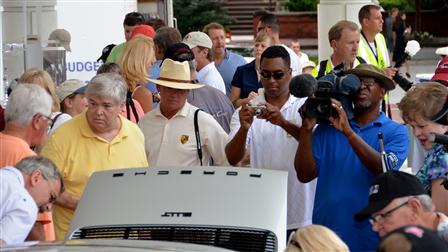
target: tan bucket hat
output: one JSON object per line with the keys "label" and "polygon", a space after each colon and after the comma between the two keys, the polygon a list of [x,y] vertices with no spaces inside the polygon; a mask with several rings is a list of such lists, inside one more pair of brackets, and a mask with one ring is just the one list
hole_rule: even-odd
{"label": "tan bucket hat", "polygon": [[373,65],[367,64],[359,64],[356,68],[345,71],[345,72],[349,74],[353,74],[359,77],[361,76],[364,77],[371,77],[377,79],[380,83],[387,91],[392,90],[396,87],[392,79],[387,75],[385,71]]}
{"label": "tan bucket hat", "polygon": [[189,65],[187,61],[180,62],[169,59],[165,59],[162,64],[160,71],[160,78],[148,80],[158,85],[159,85],[175,89],[195,89],[200,88],[204,86],[204,84],[195,84],[191,81],[190,70]]}

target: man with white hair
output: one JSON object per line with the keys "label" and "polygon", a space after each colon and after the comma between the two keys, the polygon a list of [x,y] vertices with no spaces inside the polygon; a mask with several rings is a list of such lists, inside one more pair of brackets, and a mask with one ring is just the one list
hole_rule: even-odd
{"label": "man with white hair", "polygon": [[371,187],[368,205],[358,212],[355,216],[355,220],[362,221],[369,218],[372,225],[372,229],[382,237],[386,235],[390,232],[398,228],[409,225],[418,225],[436,231],[441,238],[448,242],[448,220],[447,216],[440,212],[436,212],[434,203],[420,182],[415,176],[402,172],[392,170],[377,176]]}
{"label": "man with white hair", "polygon": [[88,103],[87,110],[62,125],[51,136],[43,149],[41,154],[52,160],[59,168],[63,175],[66,186],[66,190],[56,202],[53,213],[55,225],[56,239],[63,240],[82,193],[91,174],[96,171],[115,169],[142,167],[147,167],[143,134],[136,125],[120,115],[121,109],[125,102],[127,87],[123,78],[117,74],[111,73],[104,73],[94,77],[87,87],[85,92]]}
{"label": "man with white hair", "polygon": [[33,146],[39,146],[44,139],[46,139],[48,127],[53,123],[50,117],[52,105],[52,98],[43,88],[37,85],[23,84],[19,84],[9,96],[9,100],[5,112],[6,125],[4,131],[0,132],[0,140],[1,144],[0,153],[0,167],[10,165],[14,165],[24,157],[37,155],[30,147]]}
{"label": "man with white hair", "polygon": [[1,180],[0,187],[0,245],[7,244],[21,243],[25,240],[36,221],[38,209],[52,203],[64,190],[62,176],[53,162],[43,157],[26,157],[16,164],[15,167],[10,166],[0,169],[0,176]]}

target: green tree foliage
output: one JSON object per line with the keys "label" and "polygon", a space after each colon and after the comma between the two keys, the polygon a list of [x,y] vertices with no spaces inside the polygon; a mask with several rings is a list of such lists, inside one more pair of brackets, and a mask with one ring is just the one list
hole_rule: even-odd
{"label": "green tree foliage", "polygon": [[401,11],[410,11],[415,10],[415,0],[380,0],[380,5],[387,11],[389,11],[394,7],[398,8]]}
{"label": "green tree foliage", "polygon": [[215,22],[219,23],[224,26],[231,24],[235,22],[235,20],[228,16],[224,9],[222,8],[223,0],[173,0],[173,6],[174,16],[176,17],[177,21],[178,28],[182,35],[186,35],[189,31],[202,31],[202,28],[207,24],[211,22]]}
{"label": "green tree foliage", "polygon": [[317,9],[317,5],[319,2],[319,0],[289,0],[284,6],[287,10],[292,11],[316,11]]}

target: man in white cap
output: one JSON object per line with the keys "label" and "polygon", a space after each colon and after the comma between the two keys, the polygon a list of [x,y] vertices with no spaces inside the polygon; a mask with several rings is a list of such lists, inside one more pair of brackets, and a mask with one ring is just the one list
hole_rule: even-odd
{"label": "man in white cap", "polygon": [[57,87],[56,93],[60,101],[61,112],[68,114],[73,117],[83,112],[87,107],[87,101],[84,95],[86,83],[80,80],[75,79],[67,80]]}
{"label": "man in white cap", "polygon": [[211,55],[212,42],[208,35],[202,32],[197,31],[191,32],[186,35],[183,40],[183,43],[187,44],[193,52],[195,57],[196,63],[197,78],[203,83],[210,86],[214,87],[226,94],[226,89],[225,84],[223,79],[212,60]]}
{"label": "man in white cap", "polygon": [[204,85],[200,84],[194,84],[191,80],[189,65],[187,61],[181,62],[174,61],[170,59],[165,59],[162,64],[159,78],[149,80],[156,84],[161,96],[161,101],[158,107],[150,112],[144,115],[138,123],[145,137],[145,149],[148,161],[150,167],[168,165],[196,166],[197,165],[210,165],[212,158],[215,165],[225,166],[229,165],[225,153],[225,147],[227,140],[227,134],[216,120],[210,115],[189,104],[186,100],[190,90],[200,88]]}

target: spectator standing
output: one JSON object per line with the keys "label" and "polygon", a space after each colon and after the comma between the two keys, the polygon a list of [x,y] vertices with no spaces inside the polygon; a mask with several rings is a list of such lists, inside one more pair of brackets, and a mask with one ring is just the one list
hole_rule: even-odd
{"label": "spectator standing", "polygon": [[358,16],[359,22],[361,25],[361,36],[358,51],[358,55],[364,59],[368,63],[382,69],[392,78],[396,74],[397,69],[389,67],[390,65],[390,60],[384,36],[380,33],[383,27],[383,21],[381,11],[381,7],[373,4],[365,5],[359,10]]}
{"label": "spectator standing", "polygon": [[273,46],[266,49],[261,56],[260,63],[260,71],[261,81],[264,88],[264,98],[266,102],[253,105],[266,107],[256,116],[256,110],[246,102],[240,108],[236,110],[232,118],[230,135],[233,139],[226,145],[226,154],[230,164],[235,165],[241,161],[247,151],[249,151],[250,161],[250,166],[256,168],[280,170],[288,172],[287,228],[289,232],[312,223],[312,212],[315,190],[315,181],[304,184],[298,181],[294,175],[295,171],[292,157],[297,147],[302,119],[298,111],[307,98],[296,98],[289,93],[289,83],[291,79],[291,64],[288,52],[281,46]]}
{"label": "spectator standing", "polygon": [[316,118],[305,118],[301,128],[299,140],[300,144],[295,157],[295,165],[298,179],[305,184],[318,176],[313,215],[313,223],[323,225],[331,229],[339,235],[349,247],[351,251],[359,251],[374,250],[380,238],[371,229],[368,220],[361,223],[355,222],[353,217],[357,210],[367,203],[370,185],[377,174],[382,173],[381,152],[377,134],[381,131],[384,141],[384,145],[389,167],[395,170],[399,169],[407,156],[409,141],[407,129],[386,117],[380,110],[381,100],[387,90],[391,90],[395,87],[393,82],[384,71],[374,66],[366,64],[362,64],[346,72],[356,74],[360,79],[361,85],[354,99],[354,119],[348,120],[345,112],[339,101],[332,99],[332,106],[338,113],[338,117],[330,117],[329,119],[332,125],[319,124],[313,132],[316,122]]}
{"label": "spectator standing", "polygon": [[289,47],[296,53],[298,57],[303,69],[303,64],[309,61],[309,59],[308,55],[301,50],[301,45],[299,40],[298,39],[295,39],[291,40]]}
{"label": "spectator standing", "polygon": [[232,86],[231,83],[237,68],[238,67],[247,63],[244,58],[240,55],[229,51],[226,47],[226,34],[225,29],[222,25],[218,23],[212,22],[203,27],[203,32],[209,36],[212,42],[211,55],[216,67],[224,81],[226,89],[226,95],[230,98]]}
{"label": "spectator standing", "polygon": [[64,82],[56,88],[56,93],[58,97],[61,102],[60,103],[61,112],[69,115],[73,117],[83,112],[87,107],[87,101],[84,95],[86,83],[80,80],[75,79],[71,79]]}
{"label": "spectator standing", "polygon": [[384,35],[386,40],[386,44],[389,52],[389,58],[392,58],[392,54],[394,50],[394,44],[395,44],[394,40],[393,29],[393,25],[398,14],[398,9],[394,7],[390,10],[389,15],[385,20],[384,23],[385,30],[384,31]]}
{"label": "spectator standing", "polygon": [[408,91],[399,104],[399,108],[402,114],[403,120],[412,127],[414,135],[419,141],[424,149],[428,152],[425,157],[423,165],[415,175],[422,183],[434,202],[437,210],[448,215],[448,191],[443,187],[442,182],[448,175],[448,152],[442,144],[434,143],[431,139],[431,134],[443,134],[448,131],[448,126],[438,123],[436,119],[445,116],[448,111],[446,103],[446,99],[448,95],[448,91],[446,87],[440,83],[429,82],[419,85]]}
{"label": "spectator standing", "polygon": [[[213,158],[214,164],[222,166],[228,165],[224,150],[227,139],[227,135],[223,129],[213,117],[205,112],[201,112],[195,107],[189,104],[186,99],[190,90],[200,88],[204,85],[192,83],[188,62],[179,62],[169,59],[165,59],[162,64],[159,80],[150,80],[157,84],[161,97],[161,101],[158,107],[154,110],[144,115],[138,125],[144,133],[145,139],[146,152],[150,167],[169,165],[179,165],[183,166],[210,165],[209,159]],[[198,134],[201,141],[197,141]],[[195,125],[195,120],[197,120],[197,128]]]}
{"label": "spectator standing", "polygon": [[66,190],[57,200],[54,206],[53,213],[55,222],[56,240],[63,240],[82,193],[92,173],[96,171],[140,167],[147,167],[147,162],[144,150],[144,140],[143,135],[136,125],[119,115],[122,107],[125,102],[127,89],[126,84],[122,77],[116,74],[107,73],[95,76],[86,88],[86,97],[88,101],[88,106],[87,110],[61,126],[50,138],[42,150],[41,154],[50,159],[58,166],[64,177]]}
{"label": "spectator standing", "polygon": [[216,88],[225,94],[226,94],[226,87],[224,81],[212,60],[211,51],[212,46],[212,42],[208,36],[208,35],[202,32],[190,32],[184,37],[183,42],[188,45],[193,52],[195,57],[196,63],[197,76],[200,81],[205,84]]}
{"label": "spectator standing", "polygon": [[292,76],[296,76],[302,72],[302,67],[299,59],[296,53],[291,49],[285,45],[281,43],[280,38],[280,23],[278,17],[273,14],[267,13],[262,15],[259,20],[257,26],[257,35],[261,33],[262,34],[264,33],[272,36],[275,41],[275,45],[279,45],[284,47],[288,52],[290,56],[291,65],[292,71]]}
{"label": "spectator standing", "polygon": [[232,93],[230,99],[236,109],[242,105],[240,104],[247,103],[258,95],[258,89],[263,87],[260,81],[259,69],[260,65],[260,60],[261,56],[265,49],[275,44],[273,37],[269,35],[265,34],[260,34],[255,38],[254,42],[254,46],[253,55],[255,59],[251,62],[244,65],[238,67],[233,77],[232,84]]}
{"label": "spectator standing", "polygon": [[[36,154],[31,148],[31,146],[41,146],[47,137],[48,129],[52,124],[52,120],[50,116],[52,105],[52,98],[44,89],[37,85],[29,84],[19,84],[10,94],[8,103],[5,112],[5,119],[6,123],[5,128],[0,134],[0,140],[1,144],[0,153],[0,167],[9,166],[14,166],[22,159],[29,156],[35,156]],[[32,240],[50,241],[54,240],[54,229],[52,219],[51,212],[45,211],[42,210],[28,238]]]}
{"label": "spectator standing", "polygon": [[[393,55],[393,61],[395,62],[404,56],[405,49],[407,42],[408,35],[410,35],[411,31],[411,27],[408,27],[406,23],[406,14],[402,12],[400,12],[395,20],[394,24],[393,25],[393,31],[395,35],[395,41]],[[406,68],[406,75],[409,79],[411,77],[409,73],[410,69],[410,64],[407,60],[405,64]]]}
{"label": "spectator standing", "polygon": [[9,244],[22,243],[28,235],[36,220],[38,209],[52,203],[64,190],[62,177],[54,163],[47,159],[42,157],[26,157],[14,166],[8,166],[0,169],[0,178],[2,178],[2,183],[0,183],[0,218],[0,247],[5,244]]}
{"label": "spectator standing", "polygon": [[[123,24],[125,39],[126,41],[130,40],[133,29],[137,26],[143,24],[145,24],[145,19],[143,15],[141,13],[137,12],[131,12],[127,14],[126,15]],[[121,54],[124,49],[126,42],[124,42],[119,44],[112,48],[112,50],[108,56],[107,58],[107,62],[111,62],[118,63],[118,59],[120,58]]]}
{"label": "spectator standing", "polygon": [[359,47],[360,35],[357,24],[347,20],[341,20],[331,27],[328,33],[329,42],[333,52],[329,59],[324,60],[320,62],[318,67],[310,73],[316,78],[319,78],[329,73],[334,70],[346,70],[351,69],[362,63],[367,63],[362,57],[356,55]]}

